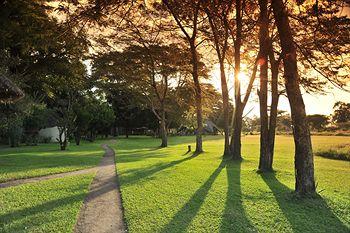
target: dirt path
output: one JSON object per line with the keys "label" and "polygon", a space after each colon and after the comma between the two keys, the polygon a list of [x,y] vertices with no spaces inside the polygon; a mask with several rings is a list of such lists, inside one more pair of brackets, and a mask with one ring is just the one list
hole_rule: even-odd
{"label": "dirt path", "polygon": [[77,233],[86,233],[90,232],[97,233],[112,233],[125,232],[125,226],[123,220],[123,214],[120,194],[115,164],[115,155],[113,150],[105,144],[103,147],[106,152],[100,164],[96,175],[90,187],[90,189],[79,215],[77,223],[74,232]]}
{"label": "dirt path", "polygon": [[5,188],[9,187],[16,186],[28,183],[32,183],[47,180],[57,178],[63,178],[63,177],[76,175],[85,174],[96,172],[98,168],[96,167],[92,167],[94,168],[91,168],[80,170],[68,172],[61,173],[44,176],[38,177],[29,178],[14,180],[2,183],[0,183],[0,188]]}

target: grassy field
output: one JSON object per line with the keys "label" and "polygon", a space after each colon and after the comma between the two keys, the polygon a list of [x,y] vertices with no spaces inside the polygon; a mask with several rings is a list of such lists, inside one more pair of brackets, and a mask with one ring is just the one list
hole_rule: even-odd
{"label": "grassy field", "polygon": [[[86,175],[73,176],[34,183],[0,189],[0,232],[9,232],[13,233],[26,232],[72,232],[74,226],[82,203],[88,190],[89,185],[95,174],[88,174]],[[83,169],[86,168],[96,166],[104,153],[101,147],[101,140],[94,143],[83,142],[81,146],[70,145],[67,151],[60,151],[58,144],[45,144],[31,147],[25,146],[17,148],[0,148],[0,182],[16,179],[41,176],[51,174]]]}
{"label": "grassy field", "polygon": [[88,187],[92,180],[94,174],[83,175],[61,178],[13,187],[0,189],[0,232],[5,233],[15,233],[30,232],[35,233],[64,232],[72,232],[74,226],[83,201],[88,190]]}
{"label": "grassy field", "polygon": [[[315,162],[317,189],[320,195],[313,198],[299,199],[292,194],[294,186],[293,139],[289,136],[277,136],[274,167],[277,172],[263,175],[257,173],[259,149],[259,136],[244,136],[243,141],[243,154],[244,160],[240,162],[222,162],[222,153],[223,141],[221,137],[207,136],[204,144],[204,148],[206,152],[196,157],[186,153],[188,143],[194,148],[194,137],[176,137],[170,138],[170,147],[162,149],[158,148],[160,141],[155,139],[138,137],[127,139],[118,139],[118,143],[114,147],[117,153],[117,167],[120,180],[123,202],[127,224],[130,232],[311,232],[350,232],[350,163],[346,161],[333,160],[315,156]],[[349,142],[350,137],[320,136],[313,136],[313,146],[315,150]]]}
{"label": "grassy field", "polygon": [[60,151],[58,144],[44,144],[37,146],[25,146],[14,148],[0,148],[0,182],[16,179],[41,176],[46,175],[84,169],[97,165],[101,158],[104,152],[100,145],[101,145],[101,140],[94,143],[82,142],[82,145],[78,146],[71,144],[66,151]]}

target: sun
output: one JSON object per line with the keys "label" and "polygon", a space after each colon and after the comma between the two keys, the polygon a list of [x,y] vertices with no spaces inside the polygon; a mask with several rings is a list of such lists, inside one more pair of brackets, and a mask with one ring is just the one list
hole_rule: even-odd
{"label": "sun", "polygon": [[[220,68],[219,64],[215,64],[213,67],[212,71],[210,73],[211,78],[210,81],[217,90],[221,91],[221,83]],[[234,79],[234,73],[233,69],[226,69],[226,78],[228,86],[230,92],[230,96],[232,96],[234,95],[233,91]],[[249,81],[249,77],[247,73],[245,71],[246,66],[243,63],[241,66],[241,71],[238,76],[238,78],[240,82],[243,87],[248,85]]]}

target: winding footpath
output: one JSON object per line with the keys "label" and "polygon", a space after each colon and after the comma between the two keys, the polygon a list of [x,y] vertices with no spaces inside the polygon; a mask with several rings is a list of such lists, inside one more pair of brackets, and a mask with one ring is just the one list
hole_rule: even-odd
{"label": "winding footpath", "polygon": [[30,183],[38,182],[51,179],[59,178],[76,175],[92,173],[97,172],[89,188],[89,191],[85,199],[82,207],[80,211],[78,219],[74,229],[74,233],[119,233],[126,232],[126,229],[123,216],[123,211],[119,186],[115,162],[115,152],[107,145],[101,145],[105,151],[105,153],[99,165],[96,167],[80,170],[38,177],[23,179],[9,181],[4,183],[0,183],[0,188],[5,188]]}

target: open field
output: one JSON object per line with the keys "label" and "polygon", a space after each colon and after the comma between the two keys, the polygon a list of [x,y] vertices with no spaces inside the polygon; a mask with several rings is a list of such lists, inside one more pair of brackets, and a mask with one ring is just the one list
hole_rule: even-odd
{"label": "open field", "polygon": [[[243,136],[243,152],[244,160],[240,162],[222,162],[222,156],[223,139],[218,136],[207,136],[204,145],[205,153],[195,157],[185,154],[189,143],[194,149],[194,137],[176,137],[170,138],[170,147],[162,149],[158,148],[160,141],[152,138],[138,137],[127,139],[119,139],[116,148],[117,158],[117,168],[121,185],[121,189],[126,220],[130,232],[294,232],[349,232],[350,222],[350,162],[328,159],[315,156],[316,179],[319,196],[300,200],[291,193],[294,187],[293,139],[289,136],[277,136],[274,166],[276,172],[264,175],[257,172],[259,149],[259,136]],[[319,149],[345,143],[350,141],[350,137],[313,136],[313,145],[315,152]]]}
{"label": "open field", "polygon": [[78,170],[96,166],[103,154],[103,150],[101,147],[101,141],[99,141],[94,143],[84,142],[79,146],[72,144],[70,145],[68,150],[64,151],[59,150],[58,144],[44,144],[36,146],[26,146],[15,148],[0,148],[0,182],[17,179],[41,176],[52,174]]}

